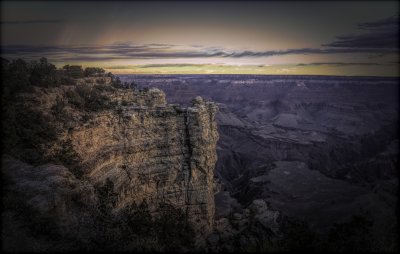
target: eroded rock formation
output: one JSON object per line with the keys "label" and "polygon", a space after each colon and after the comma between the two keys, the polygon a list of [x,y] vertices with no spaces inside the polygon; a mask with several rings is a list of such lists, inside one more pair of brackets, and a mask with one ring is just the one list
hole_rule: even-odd
{"label": "eroded rock formation", "polygon": [[[56,140],[42,145],[44,156],[51,158],[58,155],[71,155],[79,161],[77,178],[94,187],[102,186],[107,181],[112,181],[116,199],[113,209],[115,213],[134,203],[139,204],[145,201],[152,213],[160,212],[160,204],[166,203],[183,210],[198,231],[206,234],[212,231],[214,212],[214,193],[213,189],[214,167],[217,159],[216,152],[216,143],[218,139],[217,127],[215,119],[217,108],[214,103],[204,101],[200,98],[195,99],[192,106],[183,108],[177,105],[167,105],[163,91],[156,89],[145,90],[117,89],[109,85],[109,80],[102,81],[99,88],[98,84],[92,84],[93,80],[80,80],[77,86],[64,86],[53,88],[34,88],[34,92],[20,95],[17,106],[39,111],[55,121],[51,123],[56,129]],[[79,100],[74,97],[80,86],[86,86],[85,90],[77,92],[86,96],[94,96],[90,89],[95,89],[100,99],[107,100],[107,107],[97,110],[78,109]],[[64,167],[46,166],[46,172],[52,169],[56,172],[66,171]],[[14,167],[9,159],[7,164],[3,164],[4,167]],[[39,171],[35,169],[30,174]],[[60,188],[63,188],[63,180]]]}
{"label": "eroded rock formation", "polygon": [[133,93],[125,96],[131,101],[140,101],[137,105],[121,107],[118,112],[106,111],[95,116],[89,125],[75,126],[67,135],[67,139],[71,140],[75,151],[78,153],[86,170],[84,174],[95,184],[100,184],[105,182],[108,177],[114,184],[114,190],[118,195],[116,209],[120,209],[133,202],[138,203],[146,200],[152,210],[156,210],[159,203],[168,203],[185,210],[189,218],[193,218],[207,232],[211,229],[214,211],[213,184],[213,172],[216,159],[216,144],[218,137],[215,116],[217,108],[213,103],[203,102],[194,104],[193,107],[183,108],[172,105],[166,105],[162,92],[158,90],[150,90],[147,94],[135,97]]}

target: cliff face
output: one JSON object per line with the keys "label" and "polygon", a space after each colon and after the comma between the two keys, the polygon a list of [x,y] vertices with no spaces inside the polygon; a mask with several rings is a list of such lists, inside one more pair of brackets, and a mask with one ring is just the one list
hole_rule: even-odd
{"label": "cliff face", "polygon": [[[168,203],[183,209],[203,230],[208,231],[212,228],[214,209],[214,200],[212,187],[214,166],[216,162],[216,144],[218,137],[215,116],[217,110],[215,104],[201,101],[188,108],[182,108],[165,104],[163,93],[152,90],[148,95],[137,96],[140,101],[140,106],[123,106],[118,112],[108,111],[97,114],[92,120],[90,124],[74,127],[67,135],[67,139],[71,140],[75,151],[79,154],[85,169],[84,174],[95,184],[103,184],[108,177],[114,184],[114,190],[118,195],[116,206],[116,210],[120,209],[133,202],[139,203],[145,200],[149,205],[151,210],[157,210],[159,203]],[[131,94],[126,97],[134,96]]]}
{"label": "cliff face", "polygon": [[[102,186],[111,179],[116,197],[113,212],[117,212],[129,205],[146,201],[151,212],[158,213],[162,203],[170,204],[183,210],[199,232],[208,233],[212,231],[214,212],[214,194],[213,190],[214,168],[216,161],[216,144],[218,136],[215,118],[217,107],[212,102],[205,102],[200,98],[196,98],[191,107],[184,108],[166,103],[164,93],[157,89],[151,89],[147,91],[137,91],[126,89],[116,89],[108,85],[106,81],[99,93],[109,99],[109,106],[102,110],[93,111],[79,110],[71,103],[78,100],[72,96],[79,88],[68,86],[53,88],[37,88],[34,93],[21,95],[20,100],[25,107],[30,107],[40,111],[45,115],[52,115],[59,120],[53,124],[58,126],[57,139],[44,147],[46,155],[50,157],[57,153],[67,154],[62,148],[62,144],[69,143],[72,150],[68,150],[68,154],[74,153],[80,161],[81,179],[93,186]],[[84,86],[94,90],[90,80],[79,82]]]}

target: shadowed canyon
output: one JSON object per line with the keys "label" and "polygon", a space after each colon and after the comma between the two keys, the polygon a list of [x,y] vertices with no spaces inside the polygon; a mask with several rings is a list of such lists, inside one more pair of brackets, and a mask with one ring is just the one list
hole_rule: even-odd
{"label": "shadowed canyon", "polygon": [[[265,200],[271,210],[280,212],[280,218],[293,218],[307,223],[308,228],[320,235],[330,235],[334,226],[352,221],[359,216],[374,223],[370,228],[375,242],[371,244],[377,248],[390,249],[396,241],[398,178],[396,167],[398,162],[398,78],[314,76],[266,76],[244,75],[164,75],[150,76],[121,75],[120,79],[139,87],[156,87],[162,89],[170,102],[186,104],[195,96],[200,95],[204,98],[218,103],[217,123],[220,138],[217,147],[218,159],[215,172],[222,189],[215,197],[216,207],[216,221],[234,217],[242,217],[254,200]],[[224,239],[227,245],[232,245],[232,241]]]}

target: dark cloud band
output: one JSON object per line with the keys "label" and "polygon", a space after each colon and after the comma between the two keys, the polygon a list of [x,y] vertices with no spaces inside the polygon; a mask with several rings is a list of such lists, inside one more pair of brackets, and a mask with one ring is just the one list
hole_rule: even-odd
{"label": "dark cloud band", "polygon": [[233,51],[220,48],[205,48],[193,47],[182,50],[177,46],[170,45],[165,47],[150,45],[139,45],[114,44],[110,45],[84,45],[62,46],[40,46],[12,45],[2,46],[2,55],[5,57],[11,57],[32,58],[38,55],[45,56],[56,61],[97,61],[118,60],[141,59],[183,58],[199,58],[222,57],[238,58],[247,57],[265,57],[302,54],[302,55],[313,54],[328,54],[351,53],[389,54],[398,54],[398,48],[340,48],[336,47],[308,48],[262,51]]}
{"label": "dark cloud band", "polygon": [[63,23],[66,21],[62,19],[39,19],[37,20],[29,20],[11,21],[1,21],[1,24],[4,25],[19,25],[36,24],[54,24]]}
{"label": "dark cloud band", "polygon": [[361,34],[342,36],[338,36],[334,42],[328,44],[322,45],[328,47],[351,48],[362,49],[366,48],[383,49],[383,48],[390,49],[397,49],[399,42],[399,15],[383,19],[375,22],[363,23],[359,24],[359,30],[367,31]]}
{"label": "dark cloud band", "polygon": [[317,62],[315,63],[301,63],[296,65],[299,66],[325,66],[323,65],[332,66],[373,66],[390,65],[396,65],[393,63],[367,63],[357,62],[353,63],[343,62]]}

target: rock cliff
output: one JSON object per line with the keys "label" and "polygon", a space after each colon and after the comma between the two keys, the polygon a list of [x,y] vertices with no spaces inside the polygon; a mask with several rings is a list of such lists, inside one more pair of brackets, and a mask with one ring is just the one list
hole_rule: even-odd
{"label": "rock cliff", "polygon": [[[53,120],[52,124],[56,130],[55,140],[41,145],[46,158],[71,155],[77,162],[78,174],[74,172],[78,178],[94,187],[103,186],[107,181],[111,181],[116,198],[113,208],[114,214],[133,203],[139,204],[145,201],[152,213],[160,212],[161,204],[169,204],[181,209],[193,223],[198,232],[207,233],[212,231],[214,212],[214,194],[213,190],[214,168],[217,159],[216,152],[216,143],[218,139],[217,127],[215,119],[217,108],[214,103],[204,101],[200,98],[195,99],[192,106],[183,108],[177,105],[167,105],[163,92],[157,89],[143,90],[118,89],[109,85],[107,80],[93,85],[93,80],[80,80],[77,86],[64,86],[52,88],[41,88],[35,87],[33,92],[19,95],[17,106],[39,111]],[[91,107],[101,105],[96,100],[106,101],[104,108],[92,110],[87,102],[96,99]],[[88,97],[84,105],[80,102],[77,94]],[[94,89],[98,95],[94,99]]]}
{"label": "rock cliff", "polygon": [[[71,140],[74,149],[82,160],[85,170],[84,174],[95,184],[100,184],[105,182],[108,177],[114,184],[114,191],[118,194],[116,209],[120,209],[133,202],[139,203],[145,200],[150,206],[151,210],[157,210],[159,203],[168,203],[185,210],[187,216],[202,224],[203,230],[208,232],[212,226],[214,210],[213,183],[214,176],[213,172],[216,161],[216,144],[218,137],[215,119],[216,107],[211,103],[203,102],[194,104],[193,107],[183,108],[165,104],[164,95],[160,90],[150,90],[149,93],[136,97],[136,105],[122,106],[118,112],[108,111],[97,114],[89,124],[72,128],[67,135],[67,139]],[[129,94],[133,98],[127,100],[134,101],[135,95]]]}

